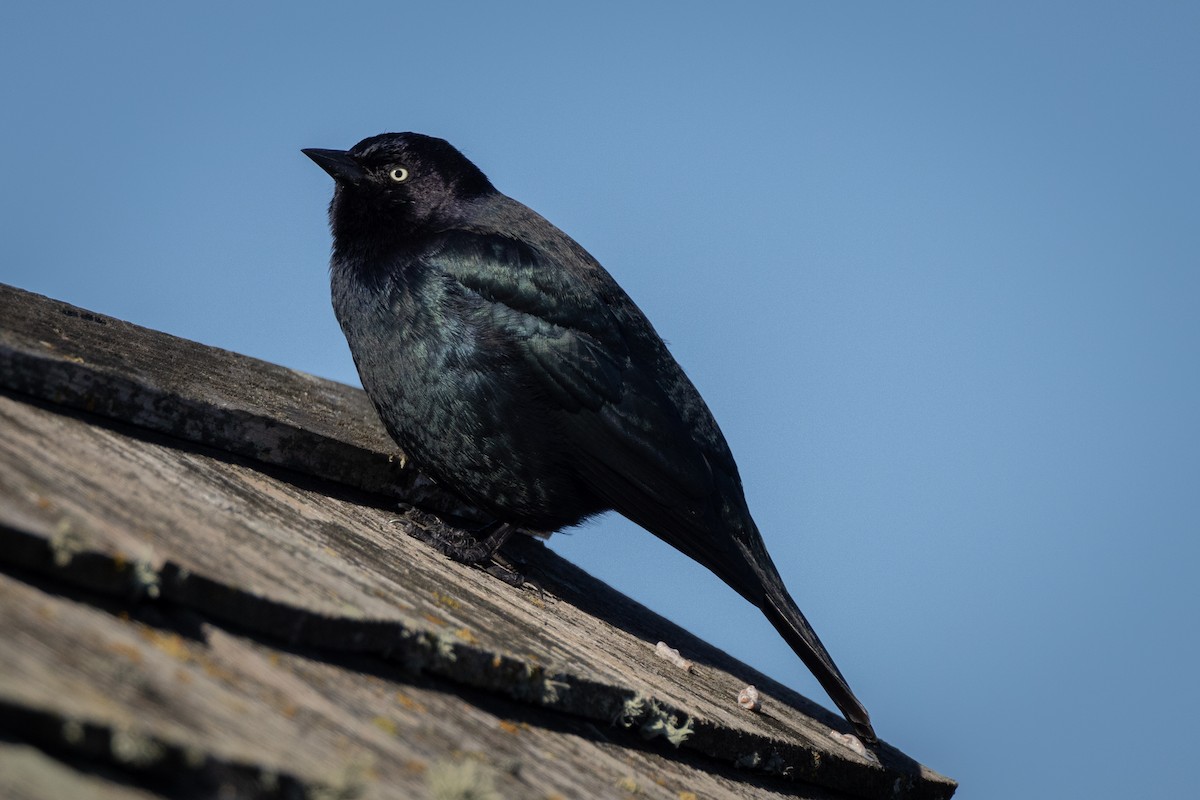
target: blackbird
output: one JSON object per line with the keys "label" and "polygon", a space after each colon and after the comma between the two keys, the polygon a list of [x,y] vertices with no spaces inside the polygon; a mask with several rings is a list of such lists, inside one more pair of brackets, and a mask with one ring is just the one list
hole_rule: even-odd
{"label": "blackbird", "polygon": [[331,276],[333,304],[364,387],[391,435],[419,469],[497,521],[468,542],[435,537],[441,550],[464,561],[486,562],[513,529],[550,532],[613,509],[700,563],[761,610],[816,677],[864,741],[876,741],[868,715],[783,584],[748,509],[735,461],[709,409],[641,310],[587,251],[533,210],[496,190],[483,172],[446,141],[417,133],[388,133],[363,140],[349,150],[307,149],[303,151],[336,181],[329,213],[333,237]]}

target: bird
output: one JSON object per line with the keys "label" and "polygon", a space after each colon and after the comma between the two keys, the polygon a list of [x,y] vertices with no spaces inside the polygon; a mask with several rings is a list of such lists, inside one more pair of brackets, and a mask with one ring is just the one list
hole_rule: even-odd
{"label": "bird", "polygon": [[332,303],[363,385],[387,430],[416,468],[496,521],[462,540],[434,533],[425,537],[447,554],[472,564],[489,559],[512,531],[552,532],[607,511],[616,511],[704,566],[760,611],[805,664],[865,743],[877,742],[869,716],[785,586],[750,513],[734,457],[713,415],[644,313],[599,262],[572,238],[530,208],[498,191],[479,168],[445,139],[407,131],[368,137],[347,150],[313,148],[301,150],[336,182],[328,213],[333,242],[330,269]]}

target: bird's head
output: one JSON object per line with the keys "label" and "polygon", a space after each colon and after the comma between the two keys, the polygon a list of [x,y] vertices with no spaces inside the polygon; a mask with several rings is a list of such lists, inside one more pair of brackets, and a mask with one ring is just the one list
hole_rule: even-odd
{"label": "bird's head", "polygon": [[390,230],[397,234],[408,235],[423,230],[433,230],[454,223],[473,199],[495,191],[488,179],[476,166],[445,140],[410,132],[406,133],[387,133],[364,139],[349,150],[306,149],[302,151],[335,179],[336,187],[330,211],[335,239],[348,235],[355,235],[364,227],[373,231]]}

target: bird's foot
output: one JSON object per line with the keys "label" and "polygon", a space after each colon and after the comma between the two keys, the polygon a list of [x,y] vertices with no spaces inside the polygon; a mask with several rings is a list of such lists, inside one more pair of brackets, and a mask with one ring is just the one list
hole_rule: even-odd
{"label": "bird's foot", "polygon": [[437,516],[408,505],[401,505],[403,520],[410,523],[405,529],[409,535],[432,546],[444,555],[463,564],[477,566],[510,586],[519,587],[528,585],[540,592],[540,587],[528,581],[511,562],[500,553],[499,549],[518,528],[507,523],[494,522],[474,532],[446,524]]}
{"label": "bird's foot", "polygon": [[479,538],[467,530],[449,525],[435,515],[411,506],[402,506],[402,519],[410,524],[405,529],[409,535],[432,546],[448,557],[463,564],[478,565],[490,560],[493,552],[499,544],[492,546],[488,538]]}
{"label": "bird's foot", "polygon": [[484,569],[488,573],[511,586],[518,588],[525,588],[537,593],[540,600],[544,601],[547,596],[545,591],[538,583],[527,578],[518,565],[513,562],[508,556],[497,551],[492,556],[492,563]]}
{"label": "bird's foot", "polygon": [[[494,562],[482,568],[489,574],[514,588],[522,588],[528,584],[524,575],[508,566],[497,562]],[[536,585],[530,583],[529,585],[536,587]]]}

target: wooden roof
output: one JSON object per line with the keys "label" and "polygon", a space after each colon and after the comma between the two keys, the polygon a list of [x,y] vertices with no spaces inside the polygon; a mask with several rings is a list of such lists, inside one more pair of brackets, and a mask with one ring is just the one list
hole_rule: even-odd
{"label": "wooden roof", "polygon": [[[508,550],[545,593],[510,587],[480,570],[456,564],[408,536],[393,507],[399,497],[460,518],[472,514],[406,465],[359,389],[148,330],[0,284],[0,795],[38,798],[187,796],[429,798],[946,798],[956,785],[885,744],[875,754],[859,750],[842,719],[660,618],[529,539]],[[740,709],[735,697],[749,683],[765,697],[761,714]],[[679,650],[695,665],[689,672],[655,654],[659,640]]]}

